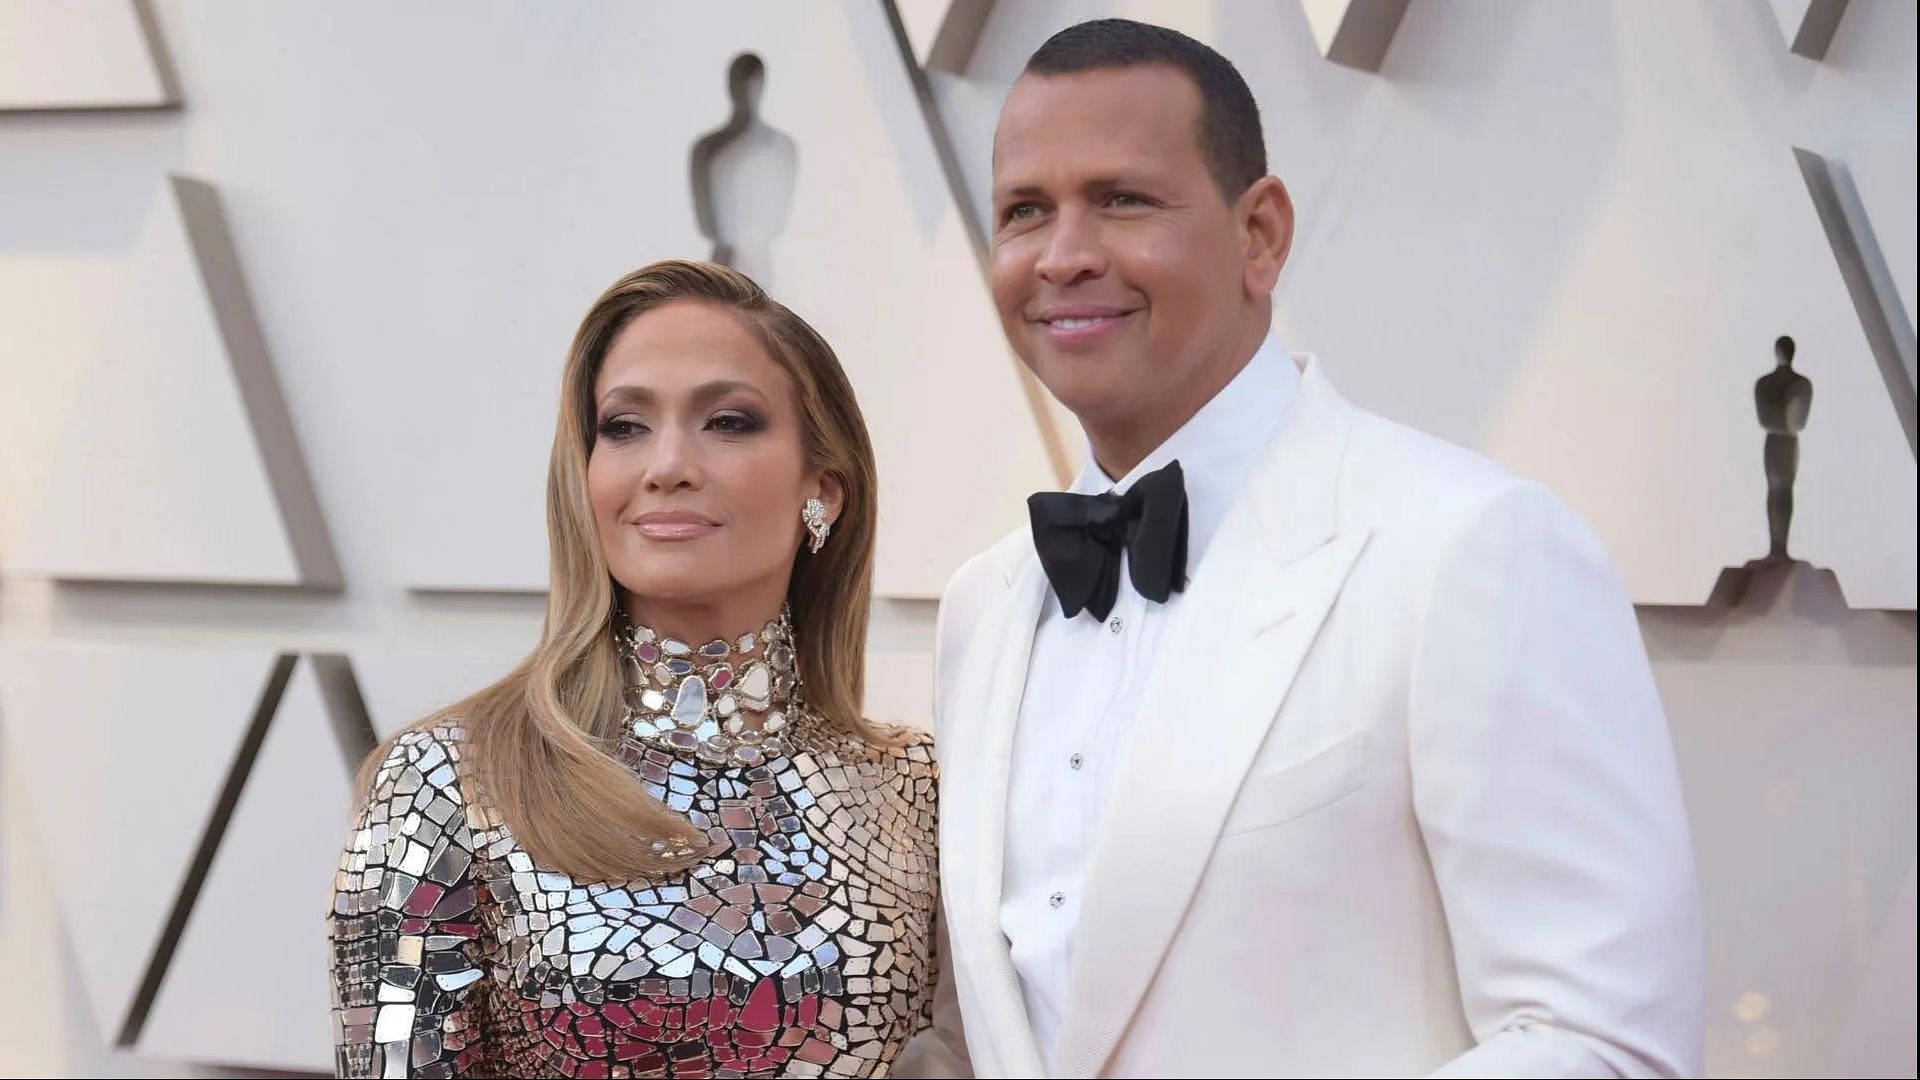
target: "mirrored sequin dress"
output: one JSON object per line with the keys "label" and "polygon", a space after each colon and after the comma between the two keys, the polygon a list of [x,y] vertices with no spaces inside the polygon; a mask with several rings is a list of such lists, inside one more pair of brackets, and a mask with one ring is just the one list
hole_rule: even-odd
{"label": "mirrored sequin dress", "polygon": [[459,727],[408,732],[383,763],[342,858],[332,916],[337,1064],[342,1076],[883,1076],[906,1041],[929,1022],[934,981],[932,923],[937,898],[935,820],[936,774],[928,739],[918,735],[902,747],[869,747],[792,705],[780,738],[755,766],[630,732],[618,750],[654,795],[689,814],[722,848],[688,872],[661,882],[581,883],[539,865],[490,809],[472,801]]}

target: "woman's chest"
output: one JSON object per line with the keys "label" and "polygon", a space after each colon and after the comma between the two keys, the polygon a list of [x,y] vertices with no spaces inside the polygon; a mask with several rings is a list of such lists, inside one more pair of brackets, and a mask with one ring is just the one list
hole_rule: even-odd
{"label": "woman's chest", "polygon": [[542,869],[516,845],[488,863],[497,952],[491,973],[511,1029],[570,1058],[628,1063],[635,1068],[666,1045],[750,1071],[800,1060],[823,1066],[843,1053],[864,1057],[910,1033],[931,981],[931,922],[936,898],[932,820],[911,785],[894,784],[883,768],[798,756],[764,768],[715,773],[675,759],[643,761],[643,779],[710,834],[718,853],[674,881],[587,885]]}

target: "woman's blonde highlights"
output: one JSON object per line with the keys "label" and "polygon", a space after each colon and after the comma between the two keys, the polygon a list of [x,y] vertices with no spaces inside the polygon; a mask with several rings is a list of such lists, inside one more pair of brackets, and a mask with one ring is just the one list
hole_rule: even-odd
{"label": "woman's blonde highlights", "polygon": [[[595,301],[575,335],[566,365],[546,488],[551,587],[541,639],[532,653],[500,681],[414,725],[459,725],[465,732],[467,758],[476,793],[541,863],[583,881],[621,881],[676,873],[698,859],[706,840],[685,817],[650,796],[630,770],[610,753],[625,713],[622,678],[615,640],[616,593],[587,496],[586,473],[595,438],[594,387],[610,344],[634,318],[665,303],[688,300],[715,304],[736,313],[793,380],[810,464],[837,477],[845,497],[829,543],[817,553],[799,550],[788,589],[805,699],[825,720],[870,743],[891,742],[861,717],[877,511],[877,482],[871,444],[849,381],[831,349],[813,328],[742,274],[717,264],[674,260],[651,264],[618,280]],[[392,740],[362,768],[363,791]]]}

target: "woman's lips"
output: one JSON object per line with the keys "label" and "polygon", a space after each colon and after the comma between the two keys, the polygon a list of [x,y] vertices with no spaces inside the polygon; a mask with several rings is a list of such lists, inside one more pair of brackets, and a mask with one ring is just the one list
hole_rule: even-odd
{"label": "woman's lips", "polygon": [[689,511],[653,511],[639,515],[633,523],[641,534],[650,539],[668,541],[680,541],[697,539],[708,534],[718,527],[718,523],[703,515]]}

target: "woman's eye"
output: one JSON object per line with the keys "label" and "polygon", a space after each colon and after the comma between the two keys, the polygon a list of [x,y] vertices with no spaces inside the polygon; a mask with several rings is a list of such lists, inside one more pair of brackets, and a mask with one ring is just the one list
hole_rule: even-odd
{"label": "woman's eye", "polygon": [[598,435],[602,438],[614,441],[623,441],[646,431],[644,425],[634,418],[627,416],[615,416],[602,421],[598,427]]}
{"label": "woman's eye", "polygon": [[709,420],[709,429],[731,434],[746,434],[759,430],[762,425],[757,417],[745,413],[728,412],[717,414]]}

